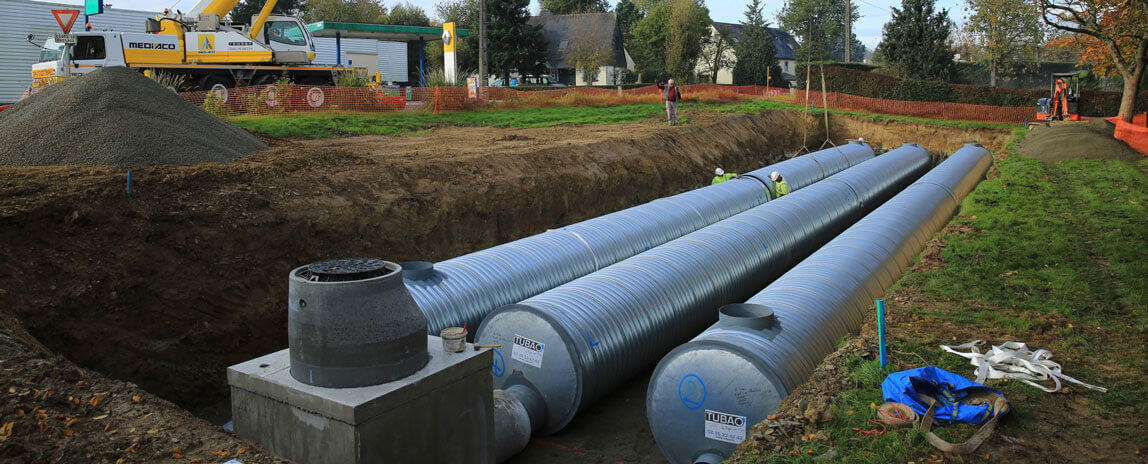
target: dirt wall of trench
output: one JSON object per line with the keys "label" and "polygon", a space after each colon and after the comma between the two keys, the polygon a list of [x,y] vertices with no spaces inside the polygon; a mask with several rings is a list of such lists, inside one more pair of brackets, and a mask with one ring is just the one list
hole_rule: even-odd
{"label": "dirt wall of trench", "polygon": [[[801,116],[786,111],[724,118],[707,125],[672,128],[646,124],[626,136],[587,143],[557,141],[508,154],[467,155],[467,146],[458,147],[458,156],[389,156],[384,145],[370,154],[333,145],[318,147],[282,141],[273,149],[231,163],[134,168],[131,198],[126,193],[126,172],[112,167],[0,168],[0,310],[15,314],[26,329],[48,348],[84,366],[129,381],[192,410],[222,401],[226,396],[224,367],[286,346],[286,275],[291,268],[320,259],[349,256],[377,256],[392,260],[440,260],[703,185],[716,165],[746,173],[801,146]],[[489,129],[496,135],[529,134],[530,130]],[[433,132],[399,138],[425,137],[428,147],[438,143]],[[825,137],[813,127],[810,137]]]}

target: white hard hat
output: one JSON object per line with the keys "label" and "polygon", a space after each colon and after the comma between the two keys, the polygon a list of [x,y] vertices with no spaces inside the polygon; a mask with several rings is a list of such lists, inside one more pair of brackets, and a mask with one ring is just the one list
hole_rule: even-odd
{"label": "white hard hat", "polygon": [[720,175],[724,175],[724,171],[720,168],[716,168],[714,172],[715,172],[715,175],[722,176]]}
{"label": "white hard hat", "polygon": [[780,180],[781,177],[779,172],[775,171],[772,171],[770,175],[770,179],[776,182],[776,181]]}

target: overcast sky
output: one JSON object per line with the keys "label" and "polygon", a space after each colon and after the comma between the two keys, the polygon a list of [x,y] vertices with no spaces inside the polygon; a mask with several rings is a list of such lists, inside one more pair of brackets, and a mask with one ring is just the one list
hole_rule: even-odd
{"label": "overcast sky", "polygon": [[[859,5],[861,17],[855,24],[855,34],[870,49],[874,48],[881,39],[882,25],[890,19],[891,13],[890,7],[900,4],[899,0],[854,0]],[[115,8],[154,11],[160,11],[165,8],[191,9],[198,0],[104,0]],[[706,0],[712,20],[723,22],[739,22],[744,18],[745,0]],[[937,0],[938,7],[948,9],[953,20],[959,24],[963,23],[964,15],[964,0]],[[765,0],[765,15],[770,24],[776,26],[776,15],[785,2],[779,0]],[[413,4],[423,7],[432,18],[435,14],[434,6],[437,0],[409,0]],[[539,10],[538,0],[532,0],[531,10],[535,13]],[[83,0],[62,0],[61,3],[83,4]],[[395,5],[398,0],[384,0],[388,7]],[[98,24],[97,17],[93,23]]]}

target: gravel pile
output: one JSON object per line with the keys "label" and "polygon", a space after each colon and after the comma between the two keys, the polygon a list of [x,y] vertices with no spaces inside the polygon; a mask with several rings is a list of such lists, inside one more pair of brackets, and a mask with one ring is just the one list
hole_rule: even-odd
{"label": "gravel pile", "polygon": [[1088,121],[1058,122],[1035,126],[1015,152],[1021,156],[1032,158],[1047,162],[1054,162],[1075,158],[1098,159],[1110,159],[1134,161],[1142,159],[1142,155],[1120,140],[1114,138],[1115,125],[1104,119],[1086,120]]}
{"label": "gravel pile", "polygon": [[136,71],[121,67],[108,67],[53,85],[0,113],[0,166],[91,165],[134,166],[156,164],[191,164],[205,162],[225,162],[269,147],[249,133],[201,109]]}

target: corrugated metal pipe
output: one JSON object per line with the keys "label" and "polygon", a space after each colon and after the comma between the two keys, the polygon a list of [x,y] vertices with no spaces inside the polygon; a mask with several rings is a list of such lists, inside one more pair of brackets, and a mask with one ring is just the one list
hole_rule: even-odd
{"label": "corrugated metal pipe", "polygon": [[668,350],[716,320],[715,307],[744,299],[927,171],[930,160],[927,151],[915,144],[907,144],[805,188],[672,241],[594,273],[512,305],[496,309],[479,328],[476,338],[480,344],[496,344],[494,372],[500,411],[496,412],[495,440],[498,457],[507,458],[522,449],[533,432],[552,433],[564,428],[579,411],[657,360]]}
{"label": "corrugated metal pipe", "polygon": [[990,154],[978,144],[967,145],[743,304],[722,306],[718,322],[689,342],[671,351],[657,366],[648,387],[647,414],[654,438],[670,463],[719,462],[727,458],[753,425],[775,411],[781,400],[806,379],[823,358],[835,350],[837,341],[859,327],[868,307],[890,287],[925,246],[927,240],[953,217],[962,199],[978,184],[991,164]]}
{"label": "corrugated metal pipe", "polygon": [[446,327],[468,324],[473,330],[487,314],[502,305],[514,303],[600,269],[763,203],[772,198],[773,183],[768,179],[771,171],[780,171],[793,192],[875,156],[868,144],[854,142],[848,144],[789,159],[731,180],[647,203],[434,264],[423,262],[403,263],[405,284],[428,320],[428,333],[436,335]]}

